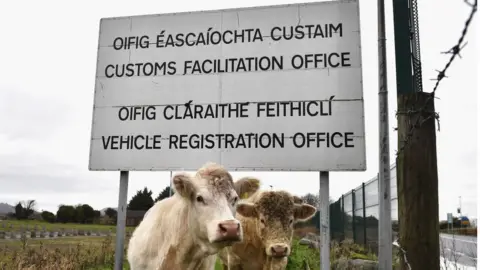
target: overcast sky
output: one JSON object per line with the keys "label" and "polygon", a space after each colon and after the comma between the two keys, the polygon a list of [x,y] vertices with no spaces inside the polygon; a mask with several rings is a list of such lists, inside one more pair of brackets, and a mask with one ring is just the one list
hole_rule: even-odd
{"label": "overcast sky", "polygon": [[[180,0],[174,1],[106,1],[67,1],[9,1],[0,3],[0,52],[0,202],[14,204],[20,200],[35,199],[38,203],[38,208],[56,212],[58,204],[88,203],[97,209],[117,205],[119,172],[88,172],[88,164],[99,25],[100,18],[107,17],[230,8],[293,3],[298,1],[293,0],[193,1]],[[463,59],[456,60],[438,90],[436,108],[440,115],[440,131],[437,136],[440,218],[445,220],[447,211],[455,213],[461,195],[463,213],[473,216],[477,216],[477,137],[478,45],[476,38],[478,18],[475,18],[467,37],[468,44],[462,53]],[[376,175],[378,171],[378,115],[377,22],[376,1],[362,0],[360,6],[367,159],[367,172],[331,173],[330,194],[335,199]],[[436,74],[435,69],[442,69],[449,56],[439,53],[447,50],[457,42],[470,8],[461,0],[421,0],[419,5],[420,37],[425,91],[431,92]],[[261,177],[263,188],[287,189],[299,195],[319,191],[318,173],[233,173],[234,177],[249,175]],[[390,127],[391,159],[393,164],[397,147],[396,120],[396,94],[392,5],[392,1],[386,1],[386,15]],[[156,195],[169,184],[169,172],[130,172],[129,199],[137,190],[147,186]]]}

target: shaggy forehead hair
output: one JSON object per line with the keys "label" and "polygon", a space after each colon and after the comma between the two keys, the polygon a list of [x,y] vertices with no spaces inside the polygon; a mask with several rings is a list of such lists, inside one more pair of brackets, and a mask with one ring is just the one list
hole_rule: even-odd
{"label": "shaggy forehead hair", "polygon": [[233,179],[230,173],[222,166],[218,164],[214,163],[207,163],[198,170],[195,177],[205,180],[208,187],[217,193],[222,193],[228,196],[230,195],[230,190],[234,189]]}
{"label": "shaggy forehead hair", "polygon": [[282,220],[287,219],[293,214],[294,210],[294,200],[292,196],[288,193],[284,191],[264,191],[259,199],[255,204],[260,213],[268,217],[276,216]]}

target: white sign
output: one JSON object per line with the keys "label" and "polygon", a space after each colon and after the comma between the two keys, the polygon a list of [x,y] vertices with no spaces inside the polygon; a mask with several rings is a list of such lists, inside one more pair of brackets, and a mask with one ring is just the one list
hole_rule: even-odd
{"label": "white sign", "polygon": [[366,167],[359,13],[358,1],[336,1],[314,3],[198,12],[111,18],[101,19],[100,29],[90,153],[89,170],[195,170],[207,161],[218,162],[231,170],[340,171],[365,171]]}
{"label": "white sign", "polygon": [[453,224],[453,217],[452,213],[447,213],[447,223],[449,224]]}

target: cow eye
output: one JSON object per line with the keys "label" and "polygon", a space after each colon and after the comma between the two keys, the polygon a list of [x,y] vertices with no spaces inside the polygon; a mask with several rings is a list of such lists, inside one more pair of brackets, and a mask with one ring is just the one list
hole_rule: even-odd
{"label": "cow eye", "polygon": [[290,219],[289,224],[291,225],[292,224],[294,220],[292,219]]}
{"label": "cow eye", "polygon": [[233,205],[235,205],[237,203],[238,199],[238,197],[235,197],[233,200]]}
{"label": "cow eye", "polygon": [[260,219],[260,222],[263,224],[265,224],[265,220],[263,219],[264,218]]}
{"label": "cow eye", "polygon": [[199,195],[196,197],[196,201],[201,203],[205,203],[203,197]]}

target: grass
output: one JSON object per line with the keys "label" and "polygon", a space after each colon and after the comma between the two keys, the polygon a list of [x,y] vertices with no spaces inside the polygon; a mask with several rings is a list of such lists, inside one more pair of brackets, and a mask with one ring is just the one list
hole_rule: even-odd
{"label": "grass", "polygon": [[320,259],[319,250],[317,249],[312,249],[307,246],[299,244],[299,238],[294,238],[292,242],[292,250],[291,254],[288,258],[287,268],[285,269],[289,270],[304,269],[304,263],[307,263],[311,270],[319,270]]}
{"label": "grass", "polygon": [[[89,269],[93,270],[100,269],[112,269],[114,262],[114,254],[115,249],[113,237],[67,237],[59,239],[31,240],[24,238],[20,240],[0,240],[0,269],[25,269],[32,270],[41,269],[50,270],[63,269],[67,270],[80,269]],[[124,269],[128,269],[128,265],[126,262]]]}
{"label": "grass", "polygon": [[54,239],[30,239],[26,240],[0,240],[0,248],[8,248],[13,250],[15,249],[19,249],[23,247],[23,245],[27,244],[29,248],[38,248],[42,246],[50,248],[55,248],[68,247],[78,245],[100,245],[104,241],[106,241],[107,237],[88,237],[83,236],[79,237],[66,237]]}
{"label": "grass", "polygon": [[[31,239],[23,238],[19,240],[0,240],[0,270],[8,269],[47,270],[55,270],[59,269],[70,270],[84,269],[87,270],[102,270],[113,269],[114,264],[115,244],[115,238],[111,236],[105,237],[67,237],[52,239]],[[340,243],[332,242],[331,259],[331,265],[337,269],[353,269],[348,267],[348,260],[358,258],[369,260],[376,260],[376,256],[359,246],[348,241]],[[289,257],[289,261],[286,270],[303,269],[305,262],[309,265],[310,269],[315,270],[319,270],[319,253],[317,249],[313,249],[299,243],[299,238],[298,236],[293,239],[292,253]],[[124,269],[129,270],[129,266],[126,260],[126,246],[125,244]],[[215,270],[222,270],[222,266],[217,259]],[[128,236],[124,243],[128,243]]]}
{"label": "grass", "polygon": [[218,259],[217,260],[215,266],[215,270],[223,270],[223,267]]}
{"label": "grass", "polygon": [[[44,221],[30,220],[4,220],[0,222],[0,224],[4,223],[6,224],[4,228],[0,225],[0,231],[12,230],[9,224],[12,224],[14,230],[18,230],[21,226],[25,227],[28,225],[30,229],[38,225],[39,229],[43,229],[43,226],[48,231],[63,229],[88,230],[92,230],[96,231],[97,230],[104,231],[111,230],[114,234],[116,230],[116,226],[111,225],[91,224],[62,223],[49,223]],[[125,229],[129,232],[133,232],[135,227],[128,227]]]}
{"label": "grass", "polygon": [[354,243],[350,238],[341,242],[333,241],[331,243],[331,247],[330,256],[331,266],[335,269],[358,269],[348,264],[349,260],[353,260],[358,259],[370,261],[379,261],[376,255],[362,246]]}
{"label": "grass", "polygon": [[[115,238],[111,237],[68,237],[53,239],[29,239],[23,238],[20,240],[0,240],[0,270],[14,269],[43,270],[56,270],[60,269],[65,270],[74,270],[78,269],[95,270],[110,270],[114,268]],[[126,248],[124,255],[125,260],[123,270],[130,270],[126,257]],[[221,265],[218,260],[215,266],[215,270],[223,270]],[[124,242],[128,244],[128,237]]]}

